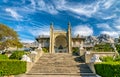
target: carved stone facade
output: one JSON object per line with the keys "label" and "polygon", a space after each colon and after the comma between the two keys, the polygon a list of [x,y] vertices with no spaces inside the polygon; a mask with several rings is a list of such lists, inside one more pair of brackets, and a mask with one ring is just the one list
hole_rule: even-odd
{"label": "carved stone facade", "polygon": [[46,35],[37,37],[37,41],[41,44],[41,47],[44,47],[49,49],[49,53],[72,53],[72,48],[75,47],[81,47],[82,46],[85,39],[84,37],[78,37],[80,36],[72,37],[71,32],[71,25],[72,24],[68,23],[68,27],[67,31],[58,30],[54,30],[53,24],[50,25],[50,36],[44,36]]}

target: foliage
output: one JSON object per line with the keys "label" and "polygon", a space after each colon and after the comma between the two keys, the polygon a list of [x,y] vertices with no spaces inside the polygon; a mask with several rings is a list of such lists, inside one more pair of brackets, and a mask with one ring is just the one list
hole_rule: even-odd
{"label": "foliage", "polygon": [[79,47],[73,47],[72,49],[73,53],[78,53],[79,51]]}
{"label": "foliage", "polygon": [[120,52],[120,44],[116,44],[115,46],[117,51],[118,51],[119,54]]}
{"label": "foliage", "polygon": [[109,43],[99,43],[101,44],[96,44],[93,49],[94,51],[101,52],[101,51],[104,52],[108,52],[113,51],[113,49]]}
{"label": "foliage", "polygon": [[120,61],[120,56],[118,56],[113,60],[116,61]]}
{"label": "foliage", "polygon": [[4,60],[9,59],[7,56],[8,55],[4,55],[0,54],[0,60]]}
{"label": "foliage", "polygon": [[22,57],[23,54],[24,56],[25,52],[23,51],[14,51],[10,57],[8,58],[11,59],[15,59],[20,60]]}
{"label": "foliage", "polygon": [[48,53],[48,48],[42,48],[42,49],[44,53]]}
{"label": "foliage", "polygon": [[120,77],[120,62],[104,62],[100,63],[94,64],[95,69],[97,74],[103,77]]}
{"label": "foliage", "polygon": [[99,58],[103,61],[101,62],[113,62],[114,61],[113,58],[114,57],[108,56],[104,57]]}
{"label": "foliage", "polygon": [[15,75],[25,73],[26,71],[26,62],[17,60],[1,60],[0,63],[0,77],[3,76]]}
{"label": "foliage", "polygon": [[3,50],[6,48],[11,47],[16,47],[14,46],[21,47],[22,47],[22,45],[19,41],[18,37],[17,32],[14,31],[14,30],[3,24],[0,24],[0,49]]}

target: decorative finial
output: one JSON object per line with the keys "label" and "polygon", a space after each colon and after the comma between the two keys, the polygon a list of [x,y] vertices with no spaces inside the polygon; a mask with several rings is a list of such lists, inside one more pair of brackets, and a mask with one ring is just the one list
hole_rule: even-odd
{"label": "decorative finial", "polygon": [[51,22],[50,27],[53,28],[53,22]]}
{"label": "decorative finial", "polygon": [[53,25],[53,22],[51,22],[50,25]]}
{"label": "decorative finial", "polygon": [[71,25],[70,21],[69,20],[68,25]]}
{"label": "decorative finial", "polygon": [[69,20],[68,25],[68,29],[72,28],[71,27],[71,24]]}

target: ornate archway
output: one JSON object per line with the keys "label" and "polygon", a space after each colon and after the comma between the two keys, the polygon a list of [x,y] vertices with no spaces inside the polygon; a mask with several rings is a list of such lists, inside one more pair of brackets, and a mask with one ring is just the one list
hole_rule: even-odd
{"label": "ornate archway", "polygon": [[52,53],[56,53],[59,52],[57,53],[62,52],[65,53],[63,52],[71,53],[71,47],[72,49],[71,45],[72,47],[71,42],[71,33],[70,22],[68,25],[68,30],[67,31],[59,30],[54,30],[53,25],[54,24],[51,24],[50,31],[50,39],[49,52]]}
{"label": "ornate archway", "polygon": [[58,35],[55,39],[54,48],[56,53],[64,53],[68,52],[68,47],[67,38],[63,35]]}

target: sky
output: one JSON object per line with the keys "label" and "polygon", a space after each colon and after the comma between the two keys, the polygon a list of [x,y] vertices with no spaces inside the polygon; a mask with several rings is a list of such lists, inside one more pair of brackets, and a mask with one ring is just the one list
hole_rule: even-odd
{"label": "sky", "polygon": [[0,0],[0,23],[4,24],[8,26],[18,32],[19,37],[21,42],[33,42],[38,35],[49,35],[50,23],[53,22],[54,26],[55,29],[59,29],[66,30],[68,26],[68,22],[72,23],[71,24],[72,35],[77,35],[77,34],[81,35],[86,36],[92,35],[97,36],[101,34],[107,34],[114,38],[119,37],[120,33],[120,0]]}

